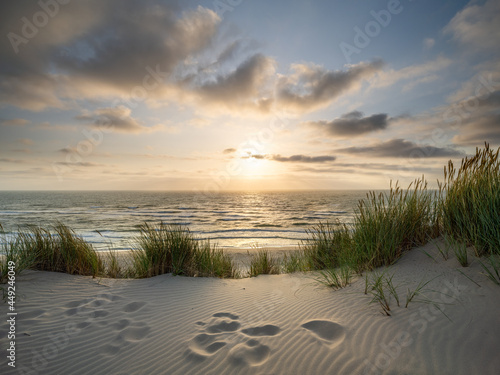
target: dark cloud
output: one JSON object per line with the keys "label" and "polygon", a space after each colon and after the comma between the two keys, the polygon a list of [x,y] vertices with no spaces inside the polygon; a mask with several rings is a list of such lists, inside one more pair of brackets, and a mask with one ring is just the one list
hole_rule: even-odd
{"label": "dark cloud", "polygon": [[0,72],[0,104],[7,104],[31,111],[39,111],[49,107],[61,108],[64,106],[57,94],[58,89],[56,79],[41,74],[37,75],[29,74],[22,76],[11,76],[5,75]]}
{"label": "dark cloud", "polygon": [[485,115],[487,114],[475,119],[471,119],[460,128],[460,133],[453,138],[452,141],[457,144],[465,146],[470,146],[483,147],[486,141],[492,145],[500,145],[500,133],[499,129],[500,125],[500,114],[493,114]]}
{"label": "dark cloud", "polygon": [[[470,111],[480,108],[483,110],[492,109],[496,109],[500,108],[500,90],[497,90],[490,93],[488,91],[485,95],[475,96],[471,96],[459,102],[457,106],[468,109]],[[499,86],[500,82],[494,82]]]}
{"label": "dark cloud", "polygon": [[[117,0],[103,1],[90,0],[85,2],[74,2],[59,6],[59,11],[50,21],[25,43],[17,45],[6,37],[0,38],[0,102],[6,103],[30,110],[39,110],[49,107],[63,107],[61,100],[67,97],[95,96],[96,91],[101,95],[118,94],[133,95],[132,90],[138,86],[145,87],[144,80],[148,74],[153,75],[147,83],[150,87],[168,82],[176,65],[188,57],[208,47],[217,30],[220,19],[212,10],[201,7],[181,13],[176,1],[167,0],[160,2],[148,0],[139,3],[132,0]],[[41,10],[37,2],[21,0],[2,4],[2,19],[1,34],[5,36],[12,32],[22,36],[22,16],[28,19]],[[150,70],[157,72],[155,77]],[[149,97],[155,96],[149,91]]]}
{"label": "dark cloud", "polygon": [[[241,40],[224,39],[224,47],[214,53],[215,46],[221,43],[219,30],[221,19],[213,10],[200,6],[183,12],[181,2],[173,0],[147,0],[139,2],[132,0],[89,0],[59,5],[59,12],[25,44],[13,46],[7,37],[0,38],[0,104],[6,104],[33,111],[39,111],[48,108],[69,108],[77,100],[102,98],[109,99],[118,98],[131,108],[146,100],[177,101],[182,104],[194,102],[204,104],[206,109],[220,112],[228,109],[240,113],[247,109],[268,114],[275,104],[300,111],[310,111],[329,104],[343,93],[356,87],[379,71],[383,65],[381,61],[353,65],[339,71],[330,71],[321,67],[301,64],[292,65],[292,74],[276,76],[276,63],[273,58],[255,53],[252,46]],[[32,18],[40,9],[38,2],[23,0],[2,4],[2,15],[5,20],[0,27],[0,34],[5,36],[12,32],[21,34],[23,24],[20,20],[24,17]],[[133,124],[122,123],[117,127],[128,131],[138,127]],[[229,68],[235,60],[240,62],[236,69]],[[254,53],[247,60],[241,58],[249,53]],[[207,55],[211,57],[210,64],[205,62]]]}
{"label": "dark cloud", "polygon": [[335,152],[351,154],[362,156],[379,157],[393,157],[416,158],[430,158],[453,157],[462,157],[466,155],[464,153],[453,148],[446,147],[444,148],[425,145],[419,145],[415,143],[401,139],[395,139],[382,142],[372,146],[360,147],[352,147],[337,149]]}
{"label": "dark cloud", "polygon": [[228,148],[224,150],[223,149],[223,154],[229,154],[233,153],[237,151],[235,148]]}
{"label": "dark cloud", "polygon": [[310,111],[329,104],[343,93],[351,89],[358,87],[362,81],[368,79],[381,70],[384,64],[380,59],[376,61],[349,66],[346,70],[340,71],[330,71],[318,66],[312,66],[301,64],[292,65],[293,74],[286,76],[282,76],[278,83],[278,91],[277,98],[280,103],[287,107],[301,111]]}
{"label": "dark cloud", "polygon": [[326,162],[335,161],[337,157],[329,155],[319,156],[314,156],[314,157],[302,155],[293,155],[289,157],[284,157],[278,154],[279,155],[272,155],[271,161],[272,160],[280,162],[285,162],[308,163],[322,163]]}
{"label": "dark cloud", "polygon": [[63,148],[58,150],[59,153],[66,154],[72,154],[77,152],[76,148],[72,147],[65,147]]}
{"label": "dark cloud", "polygon": [[375,114],[364,118],[362,113],[358,111],[354,111],[343,115],[339,118],[329,122],[325,121],[311,122],[306,124],[320,130],[323,130],[327,136],[357,136],[376,131],[382,130],[387,128],[389,121],[388,114]]}
{"label": "dark cloud", "polygon": [[241,159],[255,159],[259,160],[268,159],[269,157],[268,155],[258,154],[254,154],[248,153],[248,155],[242,156]]}
{"label": "dark cloud", "polygon": [[131,111],[129,108],[122,106],[107,108],[102,108],[97,110],[93,113],[76,116],[76,119],[84,121],[90,122],[92,127],[102,130],[104,132],[140,133],[147,133],[161,129],[161,126],[149,127],[144,126],[131,116]]}
{"label": "dark cloud", "polygon": [[287,157],[281,156],[280,154],[270,155],[252,154],[247,156],[241,157],[245,159],[249,158],[260,159],[265,159],[279,162],[292,163],[323,163],[337,160],[335,156],[327,155],[317,156],[294,155]]}
{"label": "dark cloud", "polygon": [[261,54],[256,54],[251,57],[242,63],[233,71],[225,75],[220,75],[213,79],[209,79],[205,82],[197,82],[190,85],[193,92],[200,96],[202,100],[208,102],[222,104],[229,107],[233,106],[237,108],[242,105],[249,105],[261,111],[269,111],[268,95],[265,89],[274,73],[274,68],[275,64],[274,60]]}
{"label": "dark cloud", "polygon": [[[106,18],[106,23],[97,26],[72,42],[70,53],[61,56],[56,60],[60,67],[76,76],[80,76],[95,80],[100,83],[104,82],[116,87],[130,90],[141,83],[148,72],[147,67],[154,69],[158,66],[163,80],[167,80],[177,64],[192,54],[208,46],[217,29],[219,18],[213,11],[201,7],[184,13],[180,18],[170,6],[151,2],[119,1],[119,12],[114,9]],[[84,46],[85,53],[78,51],[77,46]]]}

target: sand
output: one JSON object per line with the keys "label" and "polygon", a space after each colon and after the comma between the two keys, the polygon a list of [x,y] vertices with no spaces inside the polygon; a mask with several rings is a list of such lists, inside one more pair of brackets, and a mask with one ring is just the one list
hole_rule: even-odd
{"label": "sand", "polygon": [[[498,374],[500,370],[498,347],[500,340],[500,288],[482,274],[477,261],[467,268],[461,268],[456,259],[442,260],[433,245],[409,251],[389,272],[394,274],[402,306],[391,300],[391,317],[383,315],[378,305],[369,303],[371,298],[364,294],[365,283],[362,277],[346,288],[336,291],[313,282],[313,274],[269,275],[236,280],[176,277],[166,275],[140,280],[97,279],[50,272],[26,271],[17,279],[16,354],[16,370],[7,366],[7,304],[1,304],[0,344],[3,353],[0,357],[0,374],[267,374]],[[440,306],[441,312],[431,304],[413,302],[405,309],[406,289],[415,287],[420,281],[431,280],[427,297]],[[424,254],[423,250],[433,255],[435,260]],[[478,283],[467,279],[458,269]]]}

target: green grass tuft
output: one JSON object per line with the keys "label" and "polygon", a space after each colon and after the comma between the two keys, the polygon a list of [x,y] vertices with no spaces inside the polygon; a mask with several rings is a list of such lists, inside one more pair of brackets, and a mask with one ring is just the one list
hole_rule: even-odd
{"label": "green grass tuft", "polygon": [[500,257],[497,255],[492,255],[486,259],[485,263],[479,260],[479,262],[481,266],[485,272],[484,275],[486,275],[489,279],[495,283],[495,284],[500,285]]}
{"label": "green grass tuft", "polygon": [[442,203],[443,224],[445,232],[466,243],[474,246],[477,256],[488,254],[500,254],[500,162],[499,157],[500,147],[496,152],[489,148],[487,143],[484,149],[476,149],[476,154],[472,157],[463,159],[460,168],[456,170],[452,161],[450,161],[444,171],[446,182],[446,195]]}
{"label": "green grass tuft", "polygon": [[196,239],[186,227],[161,223],[155,226],[146,223],[140,227],[140,234],[137,240],[140,249],[132,251],[133,265],[129,275],[140,278],[156,276],[167,273],[171,273],[175,275],[196,276],[235,277],[239,274],[232,261],[222,250],[211,247],[208,241],[204,243]]}
{"label": "green grass tuft", "polygon": [[418,179],[404,191],[397,185],[387,193],[380,193],[370,192],[365,200],[361,200],[358,205],[357,215],[355,217],[353,236],[354,250],[367,268],[373,268],[391,265],[407,250],[414,246],[425,244],[429,237],[436,237],[439,233],[439,216],[434,208],[439,200],[440,191],[432,192],[427,190],[427,184],[423,178]]}
{"label": "green grass tuft", "polygon": [[283,255],[282,262],[282,266],[281,266],[285,273],[306,272],[310,270],[309,261],[306,257],[303,250],[299,250],[295,252],[286,253]]}
{"label": "green grass tuft", "polygon": [[239,278],[240,274],[229,255],[222,250],[215,247],[211,247],[210,242],[206,241],[199,246],[194,253],[190,269],[189,275],[194,276],[228,278]]}
{"label": "green grass tuft", "polygon": [[338,268],[328,268],[324,270],[319,271],[319,276],[315,280],[321,284],[330,287],[334,289],[340,289],[345,287],[350,284],[355,273],[348,265],[343,265]]}
{"label": "green grass tuft", "polygon": [[268,250],[258,250],[257,254],[252,255],[249,274],[250,277],[254,277],[263,274],[280,274],[280,263],[278,259],[274,258]]}
{"label": "green grass tuft", "polygon": [[15,239],[9,241],[6,247],[7,259],[11,258],[16,262],[16,266],[19,270],[26,269],[60,272],[71,274],[97,276],[103,273],[104,268],[102,261],[97,254],[93,247],[80,237],[74,231],[63,224],[59,223],[54,226],[50,229],[36,226],[31,226],[27,229],[23,230],[20,229]]}

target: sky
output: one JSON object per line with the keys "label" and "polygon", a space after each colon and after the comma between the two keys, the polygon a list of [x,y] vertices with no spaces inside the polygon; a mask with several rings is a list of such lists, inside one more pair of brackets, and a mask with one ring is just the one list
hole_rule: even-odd
{"label": "sky", "polygon": [[495,148],[500,146],[500,2],[496,0],[476,1],[389,0],[381,1],[298,0],[276,1],[246,0],[145,0],[50,0],[32,1],[19,0],[0,3],[0,190],[180,190],[210,192],[233,190],[255,190],[384,189],[397,181],[404,187],[423,174],[431,186],[443,180],[443,167],[451,160],[457,163],[487,142]]}

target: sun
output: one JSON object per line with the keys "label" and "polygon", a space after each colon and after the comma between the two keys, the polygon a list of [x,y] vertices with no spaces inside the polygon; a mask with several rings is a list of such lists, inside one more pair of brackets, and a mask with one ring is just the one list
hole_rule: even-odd
{"label": "sun", "polygon": [[271,165],[265,154],[259,154],[250,152],[246,152],[241,155],[241,176],[246,178],[257,179],[257,178],[272,174],[273,172]]}

